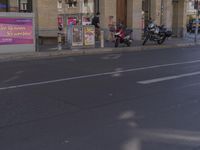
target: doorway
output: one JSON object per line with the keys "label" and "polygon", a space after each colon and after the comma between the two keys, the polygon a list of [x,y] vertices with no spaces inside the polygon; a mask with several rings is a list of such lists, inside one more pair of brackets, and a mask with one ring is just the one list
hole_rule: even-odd
{"label": "doorway", "polygon": [[172,31],[175,37],[176,36],[178,35],[178,23],[179,19],[178,14],[179,13],[178,6],[178,2],[174,1],[176,2],[173,2],[173,14],[172,27]]}
{"label": "doorway", "polygon": [[116,19],[117,17],[117,22],[121,21],[124,25],[127,25],[127,0],[117,0],[117,10],[116,8],[117,13],[116,11],[117,16]]}
{"label": "doorway", "polygon": [[151,0],[142,0],[142,7],[144,22],[144,26],[146,26],[147,25],[149,21],[152,16],[151,15]]}

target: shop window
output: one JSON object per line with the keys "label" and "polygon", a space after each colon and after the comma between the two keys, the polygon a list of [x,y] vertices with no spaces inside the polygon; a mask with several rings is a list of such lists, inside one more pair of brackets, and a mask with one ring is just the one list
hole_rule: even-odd
{"label": "shop window", "polygon": [[71,8],[77,7],[77,0],[65,0],[65,3],[68,4],[68,7]]}
{"label": "shop window", "polygon": [[8,11],[11,12],[19,12],[19,0],[8,0],[8,5],[9,3],[8,7]]}

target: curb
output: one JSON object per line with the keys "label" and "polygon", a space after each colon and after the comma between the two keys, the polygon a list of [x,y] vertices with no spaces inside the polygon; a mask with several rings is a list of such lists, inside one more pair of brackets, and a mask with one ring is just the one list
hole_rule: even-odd
{"label": "curb", "polygon": [[66,50],[50,52],[28,52],[4,54],[0,54],[0,62],[18,61],[27,60],[43,59],[54,58],[58,58],[71,56],[75,56],[92,55],[99,54],[114,53],[127,52],[142,51],[151,50],[166,49],[182,47],[189,47],[193,46],[200,45],[200,43],[194,44],[196,43],[178,43],[180,44],[172,45],[154,45],[129,47],[111,48],[103,48],[85,49],[80,49]]}

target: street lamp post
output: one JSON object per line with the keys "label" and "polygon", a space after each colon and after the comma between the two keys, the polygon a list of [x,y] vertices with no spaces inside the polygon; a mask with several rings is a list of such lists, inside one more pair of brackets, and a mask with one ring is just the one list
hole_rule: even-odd
{"label": "street lamp post", "polygon": [[34,0],[32,1],[33,5],[33,11],[35,19],[35,45],[36,51],[39,51],[39,26],[38,19],[39,19],[38,12],[38,0]]}

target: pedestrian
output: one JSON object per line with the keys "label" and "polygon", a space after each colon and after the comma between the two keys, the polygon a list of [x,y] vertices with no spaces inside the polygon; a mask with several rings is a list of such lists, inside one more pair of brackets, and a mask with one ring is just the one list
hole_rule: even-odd
{"label": "pedestrian", "polygon": [[113,16],[109,16],[109,22],[108,26],[109,30],[109,36],[108,40],[110,41],[114,41],[114,35],[116,30],[115,27],[115,22],[113,21],[114,17]]}
{"label": "pedestrian", "polygon": [[95,27],[95,36],[96,40],[99,40],[100,34],[100,21],[99,16],[100,18],[100,14],[98,11],[94,17],[93,17],[92,21],[92,25],[96,26]]}

